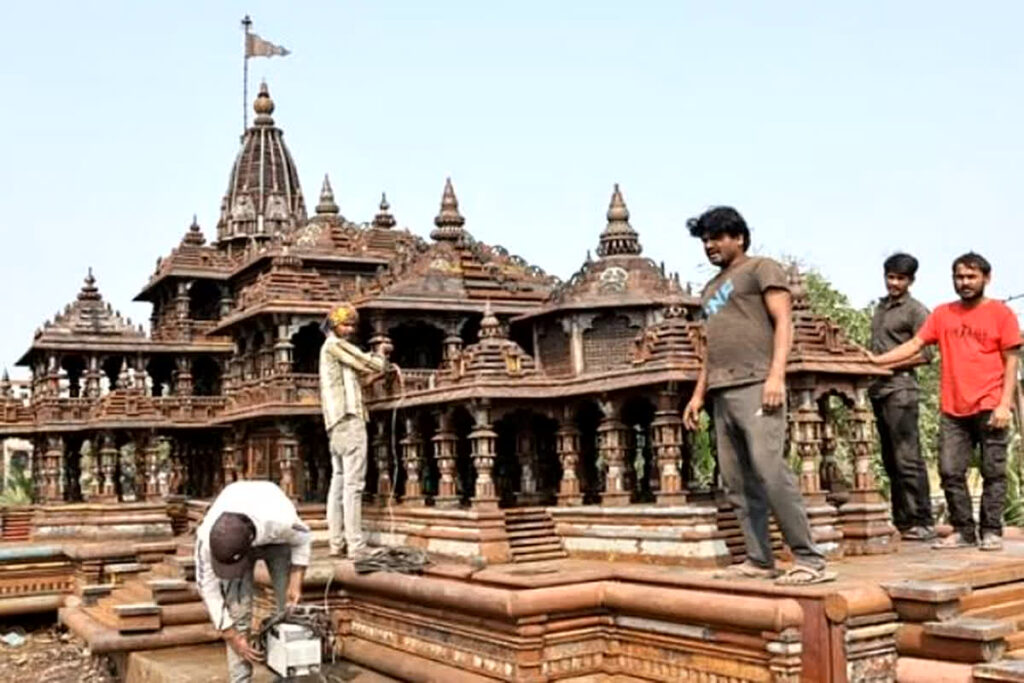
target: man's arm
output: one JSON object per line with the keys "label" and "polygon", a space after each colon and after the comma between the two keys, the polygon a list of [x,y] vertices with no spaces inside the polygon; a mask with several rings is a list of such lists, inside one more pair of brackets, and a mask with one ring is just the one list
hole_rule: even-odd
{"label": "man's arm", "polygon": [[[930,363],[934,357],[934,350],[932,346],[924,344],[923,348],[909,358],[887,366],[890,370],[897,370],[911,368]],[[928,317],[928,311],[924,306],[916,302],[911,302],[914,306],[912,313],[912,318],[911,322],[915,336],[921,329]]]}
{"label": "man's arm", "polygon": [[339,339],[328,346],[328,352],[338,361],[350,367],[360,374],[370,374],[383,372],[385,366],[385,359],[375,354],[366,353],[354,345],[344,340]]}
{"label": "man's arm", "polygon": [[995,429],[1003,429],[1009,426],[1012,416],[1012,407],[1017,383],[1018,355],[1019,349],[1015,347],[1003,350],[1004,371],[1002,393],[1000,403],[992,413],[989,420],[990,426]]}
{"label": "man's arm", "polygon": [[698,429],[700,425],[700,412],[704,406],[707,388],[707,370],[706,361],[703,361],[696,385],[692,395],[684,410],[683,417],[684,424],[688,430],[694,431]]}
{"label": "man's arm", "polygon": [[919,337],[915,337],[889,351],[879,355],[875,355],[869,352],[869,357],[873,363],[887,367],[892,367],[904,362],[920,353],[925,346],[925,344]]}
{"label": "man's arm", "polygon": [[308,527],[300,521],[297,516],[289,531],[287,538],[291,551],[291,567],[286,594],[286,601],[288,605],[296,605],[301,599],[303,579],[310,561],[312,539]]}
{"label": "man's arm", "polygon": [[196,581],[201,596],[214,626],[221,631],[232,627],[234,623],[226,607],[220,588],[220,581],[214,573],[207,541],[198,537],[195,548],[195,565]]}
{"label": "man's arm", "polygon": [[766,308],[774,326],[772,356],[763,392],[762,405],[767,410],[775,410],[783,405],[785,397],[785,374],[792,342],[792,305],[789,291],[781,288],[770,288],[765,291],[763,297]]}

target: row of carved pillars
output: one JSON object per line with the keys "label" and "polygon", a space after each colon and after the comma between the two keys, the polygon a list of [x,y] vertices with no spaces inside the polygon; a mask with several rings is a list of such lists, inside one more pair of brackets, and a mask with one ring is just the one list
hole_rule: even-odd
{"label": "row of carved pillars", "polygon": [[[135,500],[156,500],[167,494],[187,493],[203,497],[212,495],[220,488],[215,447],[143,432],[101,432],[88,436],[91,447],[91,464],[88,484],[80,490],[78,484],[84,459],[81,451],[85,438],[49,434],[39,442],[34,461],[35,500],[48,503],[78,500],[101,502],[114,502],[131,498]],[[134,446],[134,476],[129,482],[123,478],[120,447],[128,443]],[[169,464],[165,483],[161,483],[159,456],[162,442],[167,444]]]}
{"label": "row of carved pillars", "polygon": [[[462,498],[468,498],[472,507],[485,508],[496,507],[499,498],[494,475],[498,436],[493,423],[491,407],[485,401],[467,406],[474,422],[468,434],[469,454],[475,476],[471,491],[460,494],[457,468],[459,437],[453,423],[453,411],[444,409],[437,414],[437,428],[428,439],[422,432],[416,413],[404,415],[404,436],[396,441],[399,463],[392,463],[392,446],[385,420],[376,421],[370,445],[376,472],[376,491],[379,498],[389,498],[395,485],[392,475],[396,465],[403,468],[405,481],[403,500],[407,505],[423,505],[428,497],[424,487],[424,478],[431,455],[438,474],[436,492],[430,497],[435,505],[445,507],[457,506]],[[686,501],[686,493],[682,472],[685,445],[678,393],[664,390],[660,396],[650,429],[651,447],[658,479],[656,498],[659,504],[678,504]],[[602,504],[612,506],[629,504],[637,484],[630,456],[635,453],[629,438],[629,427],[621,421],[621,403],[604,403],[602,416],[596,428],[597,446],[596,459],[604,464],[597,478],[605,482],[600,494]],[[583,503],[581,434],[574,408],[566,406],[557,411],[557,428],[554,434],[554,448],[561,470],[556,493],[559,505],[579,505]],[[543,499],[539,474],[541,466],[536,435],[527,428],[515,433],[515,454],[519,468],[519,485],[514,497],[519,504],[535,504]]]}

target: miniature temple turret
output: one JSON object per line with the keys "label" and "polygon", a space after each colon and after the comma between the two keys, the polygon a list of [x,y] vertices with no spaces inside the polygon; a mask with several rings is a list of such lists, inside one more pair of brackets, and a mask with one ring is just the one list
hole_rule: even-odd
{"label": "miniature temple turret", "polygon": [[460,213],[457,199],[450,178],[447,178],[443,192],[440,211],[434,220],[436,228],[429,234],[434,241],[449,241],[456,242],[461,240],[465,235],[463,228],[466,219]]}
{"label": "miniature temple turret", "polygon": [[397,223],[395,218],[390,212],[390,205],[387,200],[385,193],[382,193],[381,200],[379,207],[379,211],[374,217],[372,225],[378,229],[391,229],[395,227]]}
{"label": "miniature temple turret", "polygon": [[315,210],[318,216],[331,215],[336,215],[340,213],[338,205],[336,204],[332,188],[330,183],[329,176],[325,174],[321,190],[320,198]]}
{"label": "miniature temple turret", "polygon": [[618,184],[615,183],[607,214],[607,226],[601,235],[597,252],[600,257],[619,256],[638,256],[642,250],[637,233],[629,223],[629,212],[623,198]]}

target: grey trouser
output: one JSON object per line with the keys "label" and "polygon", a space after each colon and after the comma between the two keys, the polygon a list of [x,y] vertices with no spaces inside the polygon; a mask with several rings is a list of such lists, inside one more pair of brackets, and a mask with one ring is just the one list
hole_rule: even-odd
{"label": "grey trouser", "polygon": [[[247,635],[252,630],[253,572],[251,571],[240,579],[221,580],[221,589],[224,595],[225,605],[237,631]],[[287,544],[273,544],[261,546],[254,546],[253,551],[257,559],[263,559],[267,566],[273,587],[278,611],[284,610],[285,605],[288,581],[291,567],[291,547]],[[230,683],[246,683],[252,679],[252,664],[237,654],[231,646],[226,645],[229,677]]]}
{"label": "grey trouser", "polygon": [[769,568],[774,565],[769,526],[769,512],[774,514],[786,542],[798,563],[819,568],[825,565],[824,557],[814,544],[804,504],[795,476],[785,458],[786,414],[783,407],[767,414],[761,410],[763,383],[714,390],[709,394],[716,431],[716,441],[719,465],[729,498],[734,508],[744,536],[747,560],[758,567]]}
{"label": "grey trouser", "polygon": [[349,557],[366,547],[361,527],[362,495],[365,485],[367,462],[367,438],[366,425],[361,417],[349,415],[332,427],[329,433],[329,442],[332,464],[332,476],[326,505],[330,550],[336,553],[341,551],[346,544]]}
{"label": "grey trouser", "polygon": [[918,421],[918,391],[910,389],[899,389],[884,396],[871,399],[880,440],[882,461],[889,479],[891,488],[891,503],[894,525],[901,530],[906,530],[912,527],[933,525],[928,474],[920,449]]}
{"label": "grey trouser", "polygon": [[950,524],[968,541],[976,541],[976,532],[971,499],[966,483],[966,474],[974,447],[980,446],[980,469],[984,482],[980,510],[980,527],[982,532],[1002,533],[1002,519],[1007,487],[1006,476],[1007,449],[1009,437],[1009,429],[993,429],[987,425],[992,411],[983,411],[970,416],[958,417],[942,414],[940,422],[940,447],[939,470],[949,512]]}

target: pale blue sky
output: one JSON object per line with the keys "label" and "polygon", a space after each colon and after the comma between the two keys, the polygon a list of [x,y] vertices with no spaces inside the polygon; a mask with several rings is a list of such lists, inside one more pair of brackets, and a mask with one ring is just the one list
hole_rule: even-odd
{"label": "pale blue sky", "polygon": [[384,189],[401,224],[425,236],[432,226],[445,176],[451,174],[469,229],[478,239],[503,246],[564,279],[597,243],[612,185],[619,181],[647,254],[693,281],[708,275],[699,244],[684,233],[683,221],[710,205],[729,202],[746,215],[761,253],[795,256],[821,269],[859,305],[881,294],[880,261],[893,250],[909,249],[923,261],[916,293],[930,307],[953,296],[948,274],[951,258],[972,247],[993,260],[992,296],[1024,293],[1021,231],[1017,203],[1024,180],[1022,2],[606,2],[520,2],[92,2],[7,3],[2,10],[5,56],[0,66],[0,208],[4,255],[0,276],[5,333],[0,340],[0,365],[11,365],[31,341],[33,329],[74,297],[90,264],[107,299],[137,320],[148,321],[149,306],[129,303],[152,271],[156,258],[177,244],[195,211],[209,238],[239,140],[241,121],[241,16],[251,13],[255,32],[294,51],[286,58],[251,60],[251,85],[266,77],[277,106],[275,115],[298,166],[308,207],[315,205],[322,175],[329,172],[343,213],[352,220],[369,220]]}

